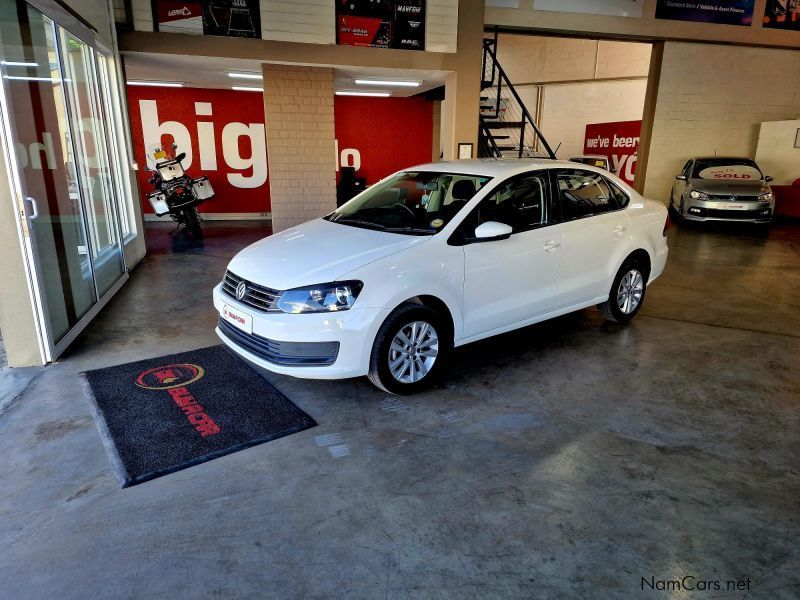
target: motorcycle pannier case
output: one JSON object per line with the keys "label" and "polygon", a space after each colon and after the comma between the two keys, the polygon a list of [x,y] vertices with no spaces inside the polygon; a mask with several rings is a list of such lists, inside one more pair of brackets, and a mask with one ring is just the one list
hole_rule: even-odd
{"label": "motorcycle pannier case", "polygon": [[164,193],[160,191],[154,191],[147,194],[147,197],[154,211],[157,216],[162,216],[169,213],[169,207]]}
{"label": "motorcycle pannier case", "polygon": [[207,200],[213,198],[215,194],[211,185],[207,177],[204,176],[197,179],[192,180],[192,189],[195,197],[199,200]]}

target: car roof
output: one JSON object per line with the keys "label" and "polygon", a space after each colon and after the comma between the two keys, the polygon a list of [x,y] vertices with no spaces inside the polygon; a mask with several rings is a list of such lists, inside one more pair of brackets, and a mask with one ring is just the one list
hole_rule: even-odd
{"label": "car roof", "polygon": [[561,167],[575,169],[575,163],[567,161],[538,158],[525,159],[511,158],[506,159],[487,158],[483,159],[477,159],[446,161],[422,164],[411,167],[402,171],[432,171],[449,173],[490,177],[504,177],[540,168],[556,168]]}
{"label": "car roof", "polygon": [[574,155],[570,160],[576,159],[578,158],[582,158],[601,159],[608,160],[608,157],[604,155],[596,154],[580,154],[578,155]]}
{"label": "car roof", "polygon": [[693,160],[731,160],[729,161],[738,160],[746,160],[755,162],[754,160],[748,157],[740,156],[699,156],[692,159]]}

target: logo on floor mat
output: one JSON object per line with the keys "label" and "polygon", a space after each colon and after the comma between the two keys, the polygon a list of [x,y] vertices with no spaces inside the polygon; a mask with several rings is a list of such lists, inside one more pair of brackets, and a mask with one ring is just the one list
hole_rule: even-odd
{"label": "logo on floor mat", "polygon": [[174,402],[180,409],[194,428],[203,437],[218,434],[221,430],[217,424],[205,411],[203,407],[186,387],[202,378],[206,374],[202,367],[192,364],[185,363],[162,366],[150,369],[140,374],[136,380],[136,385],[148,390],[161,391],[167,391]]}
{"label": "logo on floor mat", "polygon": [[157,367],[145,371],[138,376],[136,380],[136,385],[145,389],[152,390],[167,390],[185,386],[195,382],[204,376],[205,372],[203,368],[189,363],[175,364]]}

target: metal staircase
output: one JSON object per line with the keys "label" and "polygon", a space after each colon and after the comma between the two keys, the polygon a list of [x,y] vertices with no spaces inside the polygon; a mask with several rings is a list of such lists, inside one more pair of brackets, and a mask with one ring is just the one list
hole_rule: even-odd
{"label": "metal staircase", "polygon": [[554,159],[555,155],[496,58],[497,38],[496,34],[483,40],[482,74],[479,122],[478,157],[511,158],[541,157]]}

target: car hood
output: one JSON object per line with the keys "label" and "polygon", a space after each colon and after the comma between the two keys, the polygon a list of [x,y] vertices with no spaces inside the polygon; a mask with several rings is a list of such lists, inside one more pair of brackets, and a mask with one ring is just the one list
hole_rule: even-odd
{"label": "car hood", "polygon": [[769,188],[763,180],[735,181],[721,181],[695,178],[690,181],[692,189],[710,194],[719,195],[756,195],[761,193],[770,192]]}
{"label": "car hood", "polygon": [[362,266],[429,240],[429,236],[416,236],[385,232],[332,223],[323,219],[317,219],[267,237],[244,249],[233,258],[228,267],[231,272],[250,281],[273,289],[282,290],[332,281]]}

